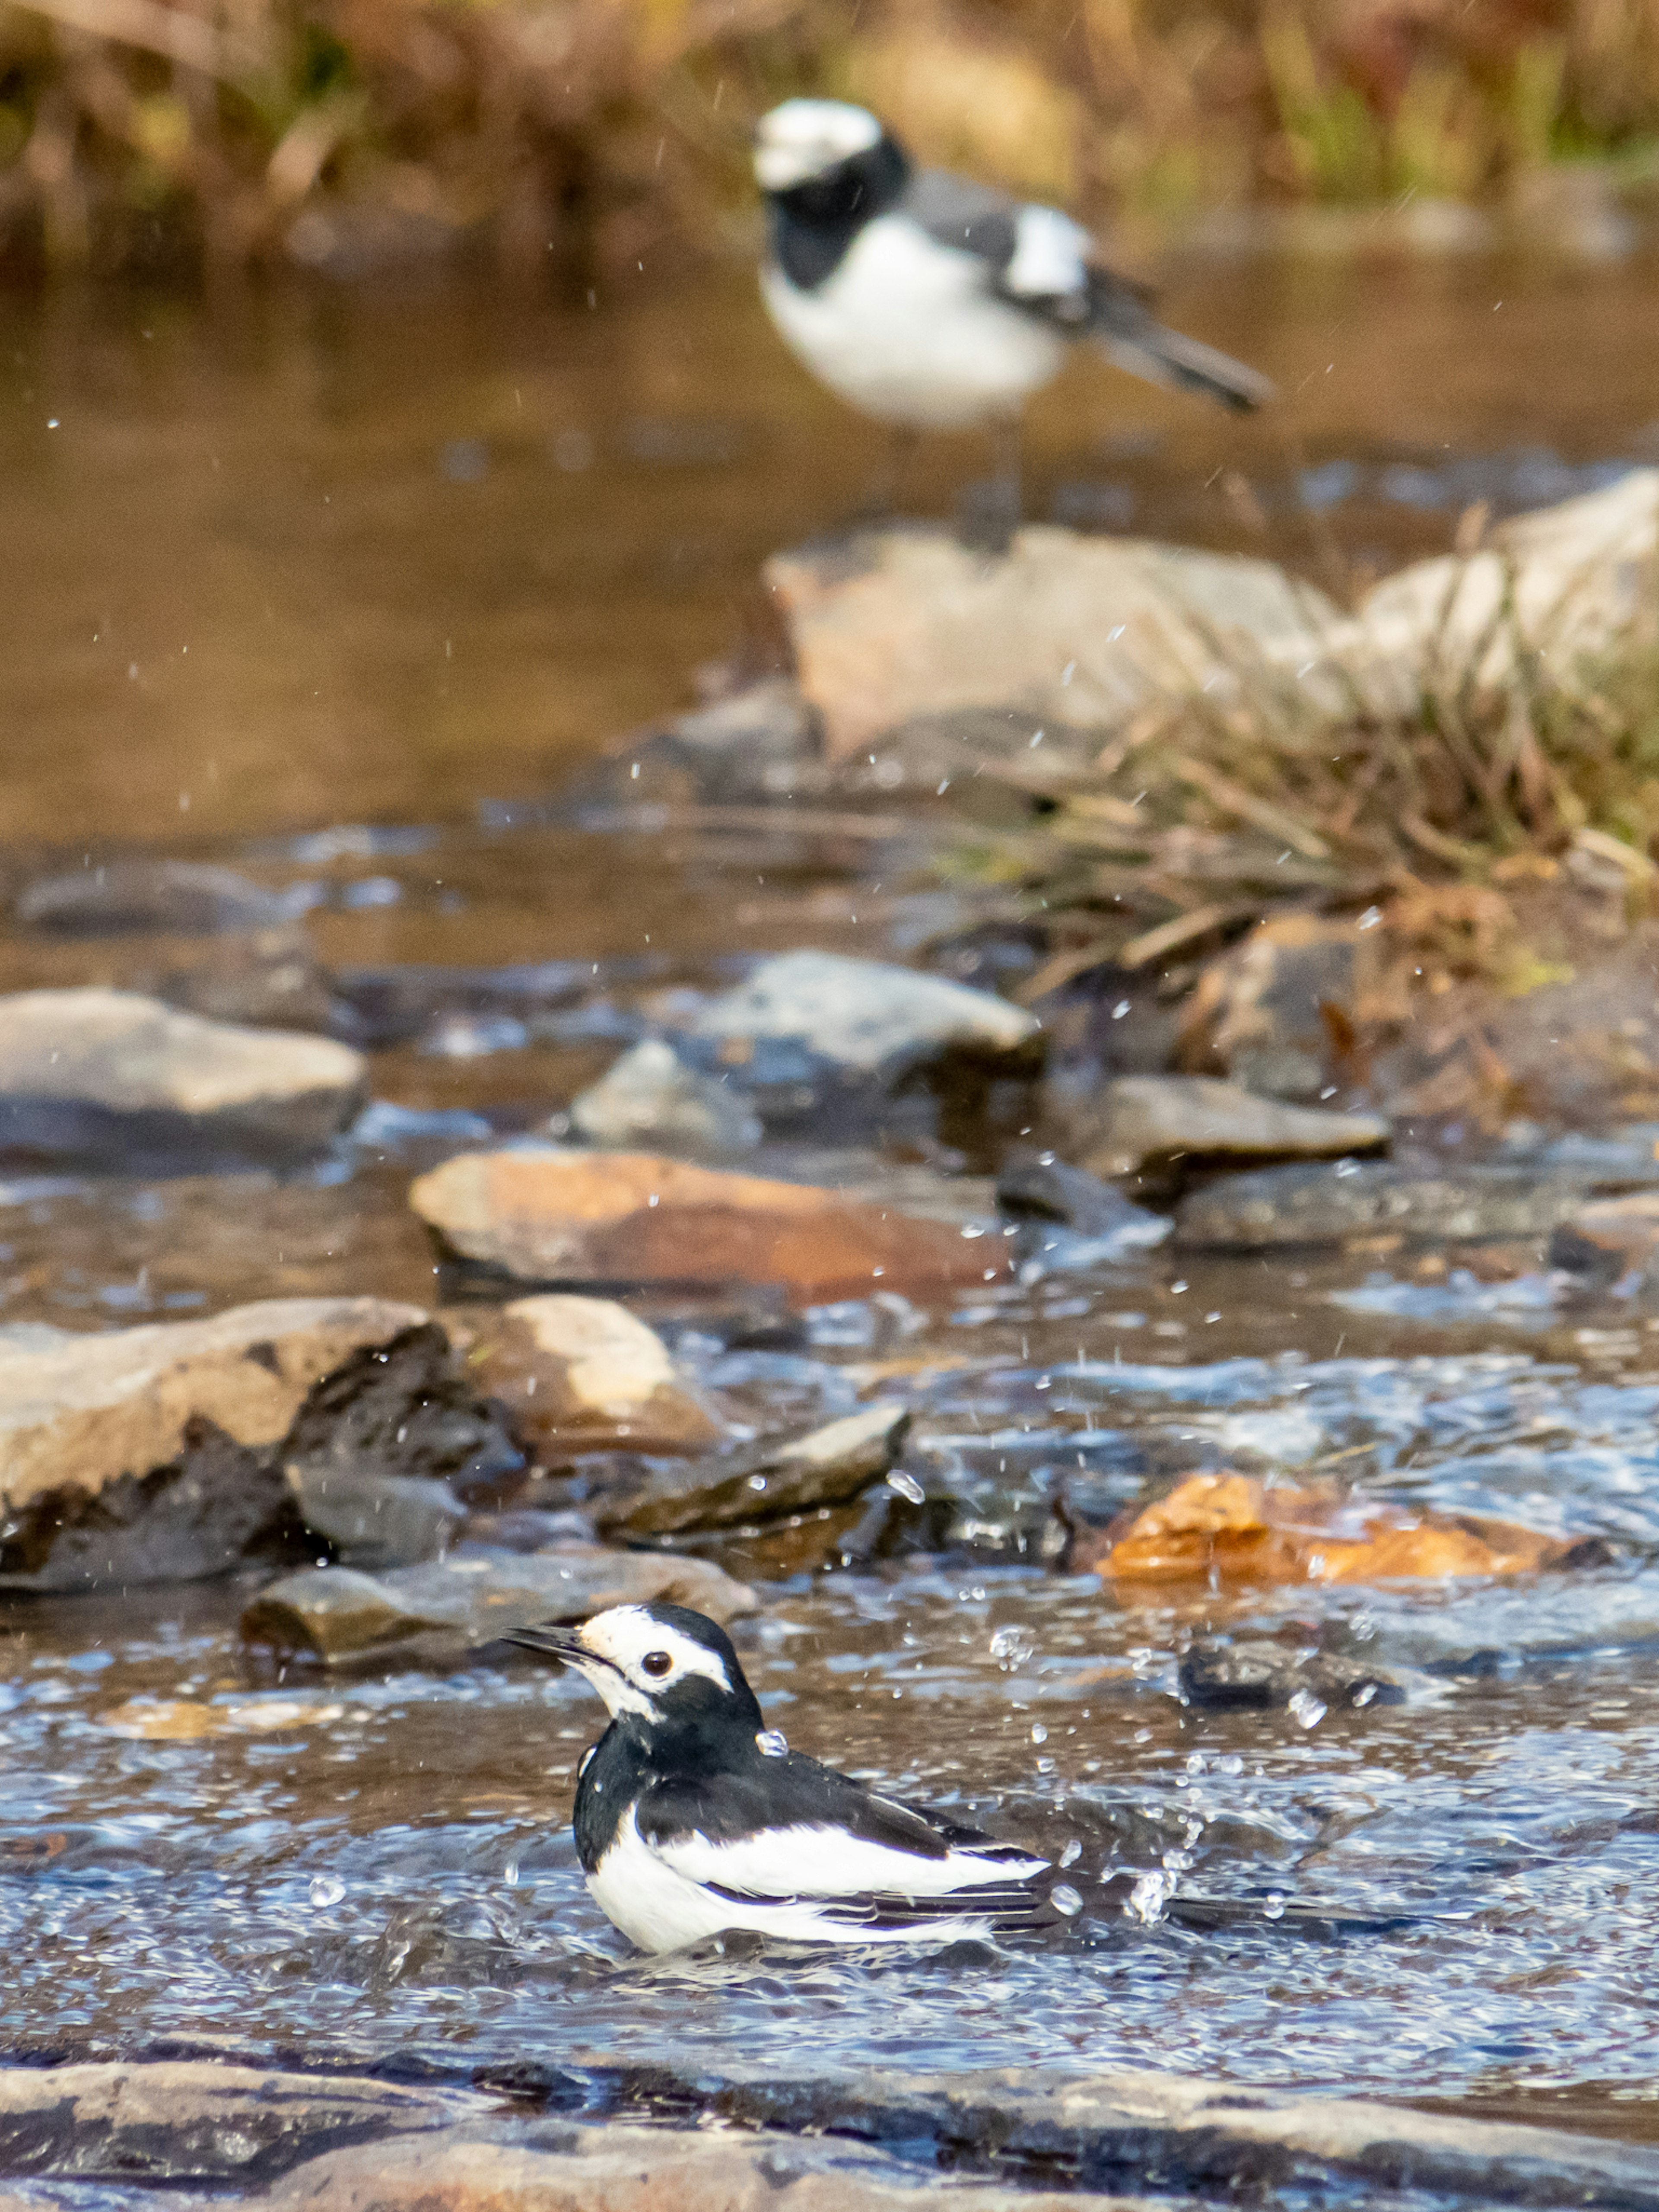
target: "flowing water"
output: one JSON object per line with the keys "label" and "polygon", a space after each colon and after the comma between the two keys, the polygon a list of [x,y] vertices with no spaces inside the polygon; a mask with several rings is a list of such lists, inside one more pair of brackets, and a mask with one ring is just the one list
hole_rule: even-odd
{"label": "flowing water", "polygon": [[[11,1605],[0,1643],[0,2014],[11,2049],[139,2052],[169,2044],[477,2069],[590,2055],[938,2066],[1135,2063],[1500,2109],[1625,2136],[1652,2134],[1659,2041],[1646,1976],[1659,1875],[1659,1334],[1621,1310],[1574,1315],[1524,1255],[1492,1279],[1392,1258],[1176,1264],[1158,1253],[914,1311],[829,1310],[793,1352],[730,1352],[693,1331],[681,1351],[748,1418],[810,1419],[880,1389],[915,1408],[911,1460],[963,1502],[953,1550],[770,1587],[742,1646],[771,1726],[883,1788],[957,1808],[1063,1860],[1083,1907],[1062,1933],[1018,1945],[824,1955],[745,1947],[641,1963],[586,1899],[567,1828],[576,1761],[598,1728],[586,1692],[531,1662],[278,1682],[246,1670],[234,1633],[242,1585]],[[414,970],[568,963],[537,984],[416,980],[421,1018],[373,1032],[374,1095],[392,1106],[319,1167],[292,1177],[35,1175],[0,1186],[0,1320],[97,1328],[325,1289],[433,1299],[433,1261],[403,1202],[415,1166],[556,1111],[636,1031],[641,994],[719,981],[739,955],[801,943],[903,953],[950,920],[950,900],[914,881],[904,837],[574,823],[549,797],[601,741],[689,697],[691,672],[758,623],[758,562],[855,507],[872,443],[804,385],[767,337],[745,286],[719,280],[557,313],[451,296],[250,298],[206,314],[142,299],[0,307],[0,529],[9,556],[0,680],[6,869],[15,877],[138,851],[221,859],[289,896],[321,960],[368,1004]],[[1486,266],[1189,272],[1171,310],[1281,379],[1295,432],[1221,422],[1085,368],[1042,403],[1032,435],[1030,503],[1055,518],[1273,550],[1316,574],[1360,573],[1446,541],[1463,506],[1537,504],[1656,452],[1645,274]],[[1016,1540],[1064,1485],[1100,1514],[1186,1468],[1328,1472],[1389,1496],[1608,1540],[1613,1565],[1528,1583],[1124,1595],[1022,1560]],[[1406,1671],[1402,1705],[1212,1713],[1179,1699],[1177,1655],[1200,1629],[1318,1638]],[[0,983],[145,980],[172,957],[149,939],[52,942],[17,927],[0,934]],[[911,501],[943,513],[975,451],[951,442],[923,457]],[[158,1716],[184,1699],[213,1717],[183,1741]]]}

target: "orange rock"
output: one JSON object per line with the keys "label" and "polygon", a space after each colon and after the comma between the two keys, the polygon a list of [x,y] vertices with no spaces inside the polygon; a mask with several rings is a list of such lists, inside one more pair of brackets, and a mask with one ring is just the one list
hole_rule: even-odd
{"label": "orange rock", "polygon": [[1006,1277],[1011,1263],[1001,1239],[968,1238],[951,1226],[844,1199],[833,1191],[702,1168],[646,1154],[550,1149],[464,1155],[416,1180],[410,1202],[449,1251],[529,1283],[708,1287],[778,1284],[797,1307],[891,1290],[926,1295]]}
{"label": "orange rock", "polygon": [[1255,1477],[1230,1473],[1188,1474],[1166,1497],[1139,1512],[1129,1512],[1073,1546],[1073,1564],[1116,1580],[1147,1582],[1216,1578],[1224,1581],[1364,1583],[1395,1579],[1500,1575],[1599,1562],[1602,1548],[1593,1541],[1554,1539],[1514,1524],[1474,1516],[1455,1516],[1353,1498],[1328,1489],[1267,1485]]}

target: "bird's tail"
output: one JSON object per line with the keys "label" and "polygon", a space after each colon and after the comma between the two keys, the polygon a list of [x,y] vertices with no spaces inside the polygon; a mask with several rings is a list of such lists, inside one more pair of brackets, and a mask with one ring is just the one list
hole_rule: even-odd
{"label": "bird's tail", "polygon": [[1212,347],[1159,325],[1147,316],[1139,327],[1130,330],[1112,327],[1116,318],[1097,323],[1096,336],[1115,364],[1152,382],[1200,392],[1237,411],[1253,411],[1274,397],[1275,388],[1268,379]]}

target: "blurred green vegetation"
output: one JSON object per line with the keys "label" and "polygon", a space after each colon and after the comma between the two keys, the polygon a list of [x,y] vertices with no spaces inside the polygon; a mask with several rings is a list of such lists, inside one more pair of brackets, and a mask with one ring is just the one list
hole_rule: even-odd
{"label": "blurred green vegetation", "polygon": [[1659,0],[0,0],[0,258],[15,267],[221,266],[289,255],[348,271],[456,244],[530,281],[579,283],[603,267],[641,262],[669,240],[715,252],[752,237],[746,129],[766,106],[795,90],[843,93],[877,104],[920,153],[1067,203],[1090,218],[1169,226],[1222,204],[1383,204],[1417,198],[1501,203],[1555,163],[1602,161],[1632,191],[1659,177]]}

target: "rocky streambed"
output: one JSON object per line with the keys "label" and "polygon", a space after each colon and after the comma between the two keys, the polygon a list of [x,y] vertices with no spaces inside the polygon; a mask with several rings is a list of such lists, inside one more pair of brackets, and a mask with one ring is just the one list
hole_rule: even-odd
{"label": "rocky streambed", "polygon": [[[1644,1958],[1659,1900],[1659,1089],[1651,935],[1619,862],[1571,876],[1576,967],[1503,994],[1457,986],[1379,1025],[1376,908],[1322,890],[1079,960],[1036,905],[938,864],[963,838],[951,764],[993,709],[1025,751],[1054,698],[969,695],[1007,673],[955,647],[981,594],[1068,557],[1052,530],[991,571],[912,541],[785,567],[808,652],[623,744],[545,796],[449,817],[121,854],[12,854],[0,951],[0,1925],[6,1948],[0,2187],[40,2206],[264,2195],[278,2202],[886,2206],[922,2185],[987,2210],[1059,2190],[1103,2203],[1250,2190],[1274,2202],[1640,2203],[1659,2197],[1649,2118],[1659,2068]],[[1043,1850],[1078,1901],[1060,1929],[1003,1947],[830,1956],[737,1942],[641,1961],[586,1899],[567,1829],[576,1766],[598,1721],[582,1689],[506,1642],[514,1627],[644,1595],[695,1605],[730,1624],[769,1718],[796,1747]],[[932,559],[954,688],[882,733],[842,682],[871,576],[921,596]],[[1652,482],[1627,477],[1602,509],[1639,534]],[[1071,544],[1087,605],[1115,554]],[[1358,617],[1322,644],[1372,655]]]}

